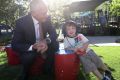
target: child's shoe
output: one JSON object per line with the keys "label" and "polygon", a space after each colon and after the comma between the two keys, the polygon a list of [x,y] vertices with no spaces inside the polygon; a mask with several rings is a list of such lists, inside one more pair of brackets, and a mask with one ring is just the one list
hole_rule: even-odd
{"label": "child's shoe", "polygon": [[106,76],[101,80],[112,80],[107,76]]}
{"label": "child's shoe", "polygon": [[106,70],[104,74],[104,76],[103,80],[111,80],[112,76],[110,71]]}

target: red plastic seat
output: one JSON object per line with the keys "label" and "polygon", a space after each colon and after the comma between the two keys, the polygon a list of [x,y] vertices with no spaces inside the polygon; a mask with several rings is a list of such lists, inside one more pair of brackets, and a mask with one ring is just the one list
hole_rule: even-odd
{"label": "red plastic seat", "polygon": [[72,53],[74,54],[56,54],[55,57],[55,68],[56,80],[77,80],[77,77],[79,72],[80,66],[79,67],[80,62],[79,64],[79,58],[75,55],[77,54]]}
{"label": "red plastic seat", "polygon": [[[13,51],[13,49],[9,46],[10,47],[6,47],[5,50],[7,54],[8,64],[11,65],[19,65],[20,64],[20,60],[17,54],[17,52]],[[44,61],[45,61],[41,56],[37,56],[35,63],[32,65],[30,72],[31,75],[38,75],[42,73],[42,69]]]}

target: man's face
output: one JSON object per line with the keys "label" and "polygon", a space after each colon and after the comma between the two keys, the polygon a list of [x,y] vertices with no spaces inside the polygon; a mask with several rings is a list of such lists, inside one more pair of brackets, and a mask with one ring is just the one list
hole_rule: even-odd
{"label": "man's face", "polygon": [[45,22],[47,18],[47,11],[48,11],[47,7],[44,3],[41,5],[42,4],[38,5],[38,6],[36,10],[34,10],[34,11],[33,14],[34,12],[34,17],[40,22]]}

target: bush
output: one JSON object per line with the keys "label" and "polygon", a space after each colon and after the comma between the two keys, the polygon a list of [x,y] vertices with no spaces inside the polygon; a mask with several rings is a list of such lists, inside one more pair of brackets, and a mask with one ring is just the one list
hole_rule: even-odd
{"label": "bush", "polygon": [[114,42],[119,43],[120,43],[120,39],[118,39]]}
{"label": "bush", "polygon": [[0,36],[0,45],[3,46],[9,44],[12,38],[11,35],[7,34],[5,35]]}

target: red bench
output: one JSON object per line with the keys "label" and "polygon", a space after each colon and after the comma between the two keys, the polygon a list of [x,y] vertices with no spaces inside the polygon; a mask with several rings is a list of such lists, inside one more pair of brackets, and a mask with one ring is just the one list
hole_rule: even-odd
{"label": "red bench", "polygon": [[79,66],[80,62],[79,64],[79,59],[76,55],[75,53],[69,53],[67,54],[64,50],[62,51],[57,52],[57,54],[55,56],[55,70],[56,80],[77,80],[78,72],[79,74],[80,64]]}
{"label": "red bench", "polygon": [[[8,47],[5,47],[5,50],[7,54],[8,64],[13,66],[14,65],[19,65],[20,64],[20,60],[16,52],[14,51],[13,50],[10,46],[6,46]],[[38,75],[42,73],[42,69],[44,61],[44,60],[41,56],[37,56],[35,63],[32,65],[30,72],[31,75]]]}
{"label": "red bench", "polygon": [[[56,53],[55,56],[55,70],[56,80],[77,80],[77,78],[79,71],[80,68],[79,63],[79,58],[75,55],[77,54],[72,53],[68,54],[64,54],[64,53],[60,51]],[[19,57],[18,57],[16,52],[11,49],[13,48],[9,47],[6,47],[5,49],[7,54],[8,60],[8,64],[11,65],[16,65],[20,64],[20,62]],[[30,74],[35,75],[37,75],[43,72],[41,72],[42,70],[42,64],[44,63],[44,59],[41,58],[41,56],[38,56],[36,59],[36,60],[31,69]]]}

